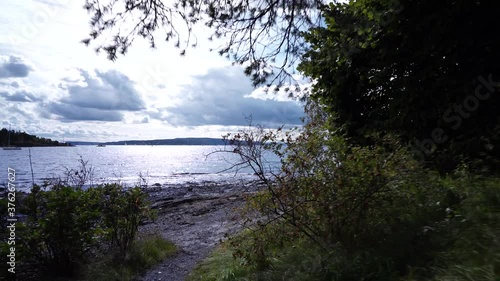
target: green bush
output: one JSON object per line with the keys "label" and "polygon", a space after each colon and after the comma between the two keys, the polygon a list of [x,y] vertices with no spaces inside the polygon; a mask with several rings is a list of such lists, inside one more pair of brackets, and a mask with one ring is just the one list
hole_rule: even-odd
{"label": "green bush", "polygon": [[81,262],[85,260],[86,255],[99,245],[100,213],[98,206],[100,201],[99,193],[92,189],[86,191],[56,184],[50,191],[41,191],[39,186],[34,186],[31,193],[26,196],[21,213],[27,214],[27,220],[22,224],[18,235],[21,240],[21,249],[26,263],[35,268],[42,268],[47,272],[56,272],[61,275],[68,276],[73,274]]}
{"label": "green bush", "polygon": [[[393,272],[404,274],[413,266],[425,266],[431,259],[428,248],[439,251],[439,245],[432,244],[431,235],[436,226],[446,218],[446,210],[452,202],[446,200],[447,190],[439,180],[439,175],[423,168],[400,143],[390,136],[373,136],[379,141],[369,146],[352,145],[335,126],[334,122],[314,111],[300,135],[296,137],[289,135],[284,149],[276,133],[258,132],[244,132],[236,136],[237,140],[232,142],[240,145],[235,150],[254,167],[258,175],[265,178],[265,171],[260,170],[259,149],[270,149],[282,156],[282,171],[271,180],[264,179],[267,189],[250,200],[250,207],[263,215],[263,224],[286,225],[288,235],[278,235],[273,230],[269,236],[267,229],[259,226],[254,228],[258,232],[251,247],[240,249],[247,261],[259,268],[264,268],[269,259],[268,245],[287,243],[292,236],[308,240],[319,248],[321,256],[325,257],[337,250],[351,259],[359,260],[364,267],[356,272],[358,278],[383,279]],[[257,142],[253,138],[260,133],[264,134]]]}
{"label": "green bush", "polygon": [[152,217],[145,194],[138,188],[126,189],[119,185],[113,184],[108,184],[86,189],[78,188],[57,184],[47,190],[35,185],[30,192],[22,201],[20,213],[27,215],[26,221],[19,223],[18,237],[20,242],[20,254],[24,268],[30,268],[30,272],[25,272],[25,275],[51,278],[58,276],[75,276],[82,265],[86,263],[95,255],[101,251],[117,253],[114,257],[125,259],[138,230],[139,223]]}
{"label": "green bush", "polygon": [[[327,251],[288,223],[278,220],[266,224],[262,223],[231,238],[215,251],[190,274],[189,281],[235,280],[295,280],[299,281],[328,280],[367,280],[478,281],[498,281],[500,276],[500,228],[500,179],[496,178],[475,176],[463,171],[452,175],[434,179],[448,191],[441,202],[433,201],[435,206],[447,205],[443,216],[429,216],[435,212],[424,211],[417,217],[414,212],[407,212],[407,221],[397,221],[389,227],[406,227],[388,234],[387,238],[369,247],[361,243],[353,249],[348,249],[340,243],[330,246]],[[415,237],[407,238],[415,221],[429,224],[423,228],[414,228]],[[402,211],[393,216],[403,215]],[[397,266],[407,268],[402,271]],[[415,249],[418,245],[422,249]]]}
{"label": "green bush", "polygon": [[110,241],[111,245],[119,250],[117,255],[123,257],[130,247],[135,238],[139,224],[143,221],[153,217],[153,213],[151,212],[147,203],[146,194],[138,187],[128,189],[124,189],[121,185],[113,184],[99,186],[102,192],[100,210],[102,217],[102,224],[106,238]]}
{"label": "green bush", "polygon": [[[484,280],[481,276],[494,276],[498,271],[498,230],[498,218],[500,186],[498,179],[471,175],[466,169],[451,175],[442,175],[426,168],[413,158],[411,152],[394,137],[382,134],[371,136],[372,144],[362,146],[352,144],[344,135],[341,127],[337,127],[333,117],[325,115],[314,104],[309,109],[308,121],[300,134],[293,133],[268,132],[260,128],[235,135],[229,142],[236,147],[230,151],[238,153],[243,161],[252,167],[267,187],[249,200],[249,214],[261,213],[261,217],[242,238],[229,240],[229,247],[238,261],[233,269],[244,280],[399,280],[404,277],[422,280],[461,274]],[[264,149],[273,150],[282,160],[282,173],[266,174],[261,156]],[[210,272],[205,276],[221,276]]]}
{"label": "green bush", "polygon": [[[353,157],[343,161],[341,170],[336,175],[344,182],[354,181],[356,188],[344,184],[342,191],[336,191],[335,201],[329,201],[338,213],[321,212],[325,206],[320,204],[311,204],[306,208],[295,208],[301,212],[295,215],[293,223],[272,213],[273,209],[269,207],[280,199],[283,204],[286,198],[274,198],[267,190],[250,200],[251,208],[257,208],[272,219],[259,221],[251,228],[237,236],[231,238],[198,267],[190,276],[191,281],[202,280],[397,280],[470,281],[474,280],[499,281],[500,274],[500,179],[493,177],[474,175],[463,169],[451,175],[441,176],[422,170],[417,166],[410,170],[404,170],[404,164],[390,165],[391,159],[376,149],[366,150],[356,148],[349,151]],[[344,212],[342,202],[349,207],[348,200],[358,202],[360,196],[367,193],[366,179],[373,183],[372,177],[363,170],[378,162],[385,164],[384,174],[398,171],[396,189],[386,189],[382,197],[374,196],[364,207],[365,217],[359,222],[363,227],[348,223],[363,218],[360,212]],[[313,188],[318,191],[318,196],[325,196],[334,180],[317,182],[317,179],[302,178],[308,185],[298,181],[297,189]],[[306,228],[320,231],[311,232],[324,241],[335,238],[327,244],[317,243],[318,238],[312,239],[301,230]],[[343,229],[330,228],[328,218],[336,218],[332,223]],[[327,229],[342,235],[327,237]],[[369,157],[380,160],[370,162]],[[302,229],[293,224],[301,223]]]}

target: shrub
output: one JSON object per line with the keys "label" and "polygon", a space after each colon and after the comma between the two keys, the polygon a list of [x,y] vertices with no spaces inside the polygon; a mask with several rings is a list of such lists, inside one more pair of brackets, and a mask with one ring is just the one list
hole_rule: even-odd
{"label": "shrub", "polygon": [[93,188],[83,189],[57,184],[45,190],[36,185],[32,188],[31,192],[24,198],[20,212],[26,215],[26,220],[19,224],[19,236],[21,256],[26,258],[22,260],[25,268],[30,268],[34,270],[24,274],[36,276],[41,275],[74,276],[82,264],[86,264],[91,256],[101,251],[118,252],[116,256],[125,259],[128,251],[135,238],[140,222],[151,217],[152,213],[149,209],[145,194],[138,188],[125,189],[121,186],[115,184],[109,185],[101,185]]}
{"label": "shrub", "polygon": [[[344,136],[342,128],[336,125],[334,117],[325,115],[317,105],[311,104],[307,107],[308,119],[301,133],[294,132],[266,131],[259,127],[245,131],[231,137],[229,141],[234,147],[228,150],[239,154],[243,163],[252,167],[267,188],[249,200],[249,209],[258,211],[262,215],[260,223],[250,227],[254,234],[246,243],[232,243],[235,255],[243,259],[246,265],[265,275],[278,267],[276,251],[290,247],[315,249],[316,253],[308,258],[320,262],[315,271],[322,274],[304,271],[304,280],[393,280],[411,273],[425,278],[430,276],[436,253],[444,251],[449,241],[438,232],[446,222],[449,209],[453,209],[462,202],[437,173],[424,168],[412,156],[411,152],[393,136],[381,134],[370,137],[373,143],[362,146],[353,144]],[[281,172],[270,174],[265,169],[265,161],[261,158],[267,148],[281,157],[282,165]],[[295,251],[291,251],[286,257],[296,256]]]}
{"label": "shrub", "polygon": [[[241,161],[234,166],[249,165],[267,188],[249,199],[247,206],[252,223],[243,235],[231,239],[192,275],[193,280],[435,280],[499,280],[500,256],[499,238],[500,182],[498,178],[472,174],[465,168],[449,175],[443,175],[423,167],[395,137],[381,133],[370,137],[371,143],[363,146],[353,144],[344,135],[341,127],[336,126],[334,117],[325,115],[317,105],[311,104],[307,106],[308,120],[301,132],[266,131],[258,126],[228,137],[231,148],[225,151],[239,154]],[[271,150],[281,158],[282,165],[280,173],[271,173],[267,170],[264,150]],[[226,271],[219,265],[228,258],[227,251],[231,251],[234,258]],[[255,211],[261,215],[255,220]]]}
{"label": "shrub", "polygon": [[130,247],[135,238],[140,222],[153,217],[153,214],[149,208],[147,201],[146,194],[138,187],[128,189],[124,189],[121,185],[113,184],[108,184],[98,187],[102,189],[102,195],[100,209],[103,219],[102,224],[106,237],[110,242],[112,247],[117,247],[119,256],[123,257]]}
{"label": "shrub", "polygon": [[41,191],[39,186],[34,186],[31,193],[26,196],[21,212],[27,215],[27,219],[21,226],[19,236],[21,240],[23,253],[27,258],[26,262],[37,268],[44,268],[46,272],[55,272],[64,276],[72,275],[88,253],[97,246],[99,241],[97,236],[99,228],[100,216],[98,205],[100,199],[97,192],[93,190],[86,191],[66,186],[56,185],[49,191]]}
{"label": "shrub", "polygon": [[[466,167],[446,176],[426,168],[412,157],[412,153],[393,136],[382,133],[370,136],[371,143],[362,146],[353,144],[344,136],[342,127],[336,126],[334,116],[327,116],[316,104],[309,104],[306,108],[308,119],[302,131],[269,131],[257,126],[226,137],[230,147],[218,152],[237,153],[241,158],[234,166],[237,170],[246,165],[252,168],[266,188],[250,198],[247,205],[250,224],[244,233],[232,238],[215,252],[190,275],[190,280],[387,280],[409,280],[458,281],[473,280],[498,281],[500,277],[500,223],[500,180],[492,174],[474,174]],[[280,172],[268,171],[264,150],[270,150],[280,157],[282,165]]]}

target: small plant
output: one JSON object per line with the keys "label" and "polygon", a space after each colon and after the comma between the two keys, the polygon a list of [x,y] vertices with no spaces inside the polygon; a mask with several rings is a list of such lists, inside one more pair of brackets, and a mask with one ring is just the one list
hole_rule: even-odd
{"label": "small plant", "polygon": [[64,167],[65,171],[62,177],[56,177],[52,180],[53,184],[58,184],[70,186],[77,188],[82,188],[87,185],[87,187],[93,187],[94,185],[93,179],[94,173],[94,168],[88,162],[90,161],[86,160],[86,162],[80,155],[80,159],[78,161],[79,164],[77,168],[72,168]]}

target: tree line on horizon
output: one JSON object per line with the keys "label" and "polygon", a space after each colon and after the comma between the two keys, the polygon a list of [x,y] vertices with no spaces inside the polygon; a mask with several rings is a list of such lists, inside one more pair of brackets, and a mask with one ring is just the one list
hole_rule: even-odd
{"label": "tree line on horizon", "polygon": [[20,131],[10,130],[10,137],[9,135],[9,130],[3,127],[0,131],[0,140],[1,146],[8,146],[9,138],[10,138],[10,145],[13,146],[23,147],[44,146],[69,146],[69,143],[61,143],[58,141],[54,141],[50,139],[28,134],[24,132]]}

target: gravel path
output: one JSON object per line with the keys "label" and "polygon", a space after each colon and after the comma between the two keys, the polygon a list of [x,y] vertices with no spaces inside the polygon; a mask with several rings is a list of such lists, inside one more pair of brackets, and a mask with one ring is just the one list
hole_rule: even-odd
{"label": "gravel path", "polygon": [[165,238],[175,243],[179,247],[179,252],[151,270],[139,279],[145,281],[161,280],[168,281],[183,281],[199,262],[203,260],[210,252],[225,236],[241,229],[241,218],[236,210],[244,205],[243,194],[256,191],[256,185],[251,183],[236,185],[207,183],[199,185],[169,186],[149,192],[153,208],[158,210],[158,219],[153,223],[148,224],[142,227],[141,232],[159,232]]}

